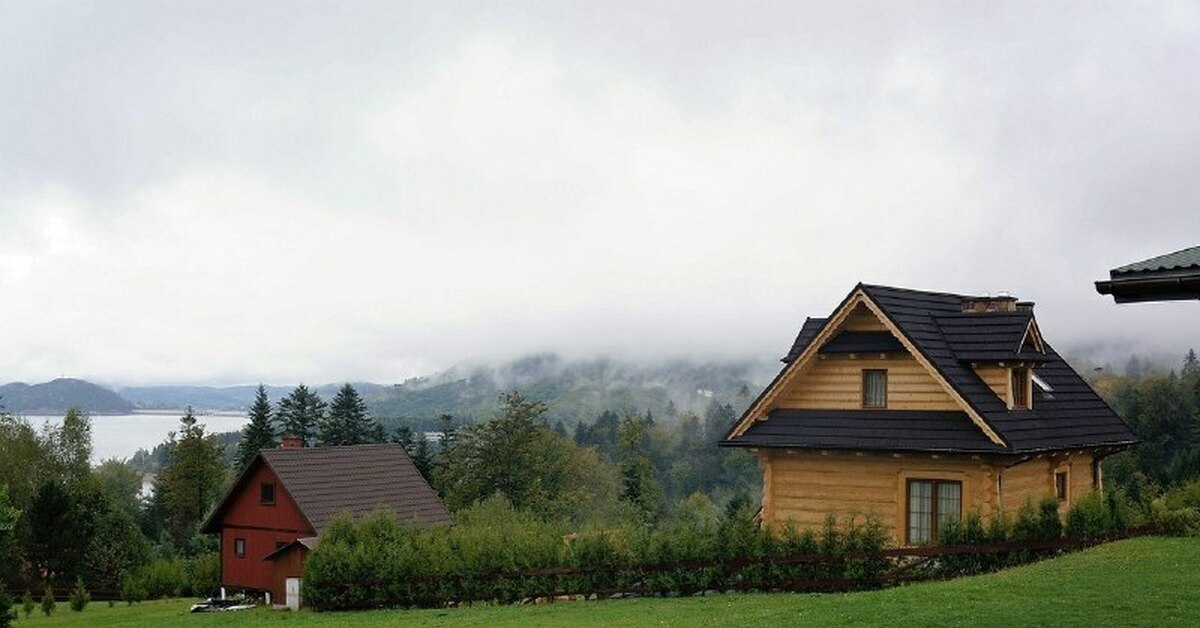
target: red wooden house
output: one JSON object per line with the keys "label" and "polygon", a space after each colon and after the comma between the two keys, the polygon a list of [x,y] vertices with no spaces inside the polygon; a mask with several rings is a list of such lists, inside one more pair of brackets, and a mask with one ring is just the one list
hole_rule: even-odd
{"label": "red wooden house", "polygon": [[[201,527],[201,533],[220,535],[221,586],[229,588],[272,593],[272,599],[283,601],[282,578],[299,576],[305,554],[325,527],[341,512],[358,516],[382,509],[394,511],[401,520],[420,525],[449,525],[453,518],[399,444],[384,444],[307,448],[297,439],[285,438],[282,448],[264,450],[247,466]],[[302,552],[285,560],[277,560],[276,552],[303,538],[306,542],[297,544]]]}

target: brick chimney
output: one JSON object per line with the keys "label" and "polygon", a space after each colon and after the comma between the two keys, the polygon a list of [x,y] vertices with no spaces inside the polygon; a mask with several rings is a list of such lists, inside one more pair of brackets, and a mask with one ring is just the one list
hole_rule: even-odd
{"label": "brick chimney", "polygon": [[302,449],[305,445],[304,438],[298,436],[286,435],[281,438],[281,443],[280,447],[283,449]]}
{"label": "brick chimney", "polygon": [[967,313],[1008,312],[1014,312],[1018,310],[1018,299],[1002,291],[998,296],[987,296],[966,298],[962,303],[962,312]]}

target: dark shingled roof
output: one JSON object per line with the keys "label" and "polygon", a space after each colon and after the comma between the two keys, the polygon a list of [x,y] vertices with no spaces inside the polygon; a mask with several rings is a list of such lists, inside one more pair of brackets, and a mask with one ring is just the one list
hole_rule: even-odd
{"label": "dark shingled roof", "polygon": [[1033,318],[1032,311],[962,313],[936,316],[934,320],[946,340],[959,360],[977,362],[1026,361],[1044,361],[1047,357],[1022,342]]}
{"label": "dark shingled roof", "polygon": [[804,322],[791,348],[786,356],[781,359],[782,362],[789,363],[802,353],[809,343],[824,326],[827,319],[823,318],[814,318],[808,317]]}
{"label": "dark shingled roof", "polygon": [[777,409],[769,413],[769,420],[756,422],[742,435],[733,441],[722,442],[740,446],[808,449],[841,449],[898,451],[1001,452],[1002,448],[990,441],[969,418],[965,412],[955,411],[825,410]]}
{"label": "dark shingled roof", "polygon": [[1200,246],[1195,246],[1171,253],[1128,264],[1110,270],[1110,276],[1114,277],[1136,273],[1164,271],[1200,268]]}
{"label": "dark shingled roof", "polygon": [[[860,287],[981,418],[1009,446],[992,451],[1016,453],[1105,445],[1122,446],[1137,442],[1134,433],[1092,389],[1047,343],[1045,354],[1030,355],[1031,349],[1017,346],[1033,313],[1024,311],[1003,313],[991,312],[964,314],[963,303],[979,297],[860,284]],[[842,430],[842,422],[824,420],[841,411],[820,411],[820,416],[783,414],[778,409],[738,437],[721,443],[727,446],[783,446],[798,448],[806,441],[819,448],[863,448],[862,427],[885,416],[913,420],[909,427],[917,431],[943,426],[919,419],[934,415],[924,411],[915,417],[899,411],[873,410],[867,414],[835,415],[856,422],[858,432]],[[975,372],[970,362],[983,360],[980,356],[1012,360],[1028,355],[1040,362],[1034,373],[1052,389],[1049,393],[1034,385],[1033,410],[1009,411],[1005,404]],[[820,326],[810,329],[813,319],[808,319],[789,356],[794,360],[820,330]],[[908,446],[919,449],[924,435],[912,434],[905,437]],[[777,418],[791,417],[775,427],[766,427]],[[980,451],[965,442],[959,451]],[[987,440],[977,426],[972,425],[982,439]],[[780,433],[792,429],[791,437]]]}
{"label": "dark shingled roof", "polygon": [[1200,299],[1200,245],[1126,265],[1111,270],[1109,280],[1095,281],[1096,291],[1104,295],[1112,295],[1117,303],[1130,303],[1156,301]]}
{"label": "dark shingled roof", "polygon": [[267,555],[263,560],[273,560],[290,551],[294,548],[302,547],[306,550],[311,550],[315,548],[319,542],[319,537],[305,537],[296,539],[277,548]]}
{"label": "dark shingled roof", "polygon": [[213,512],[202,528],[202,532],[216,532],[219,528],[219,516],[242,482],[258,464],[266,464],[271,470],[316,532],[320,533],[334,517],[343,512],[358,516],[382,509],[393,510],[400,520],[423,525],[451,524],[453,520],[448,510],[418,471],[402,447],[396,443],[363,445],[303,448],[280,448],[263,450]]}

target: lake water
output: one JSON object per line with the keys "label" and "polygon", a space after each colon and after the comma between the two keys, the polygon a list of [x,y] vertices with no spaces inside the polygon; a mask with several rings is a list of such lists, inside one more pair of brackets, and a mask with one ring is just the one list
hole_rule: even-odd
{"label": "lake water", "polygon": [[[168,433],[179,429],[179,421],[183,412],[155,411],[123,415],[96,415],[91,417],[93,449],[92,460],[94,464],[108,458],[129,458],[139,449],[149,450],[166,440]],[[206,431],[216,433],[240,430],[247,422],[247,416],[243,414],[217,414],[197,416],[198,423],[206,426]],[[37,430],[47,424],[61,424],[62,416],[24,416]]]}

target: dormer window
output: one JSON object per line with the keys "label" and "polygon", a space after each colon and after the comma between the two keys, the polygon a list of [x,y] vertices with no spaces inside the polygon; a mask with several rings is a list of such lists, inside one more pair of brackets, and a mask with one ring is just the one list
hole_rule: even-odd
{"label": "dormer window", "polygon": [[862,380],[862,408],[887,408],[887,369],[864,369]]}
{"label": "dormer window", "polygon": [[1012,393],[1012,409],[1029,409],[1029,369],[1024,367],[1019,368],[1013,368],[1012,372],[1010,388]]}

